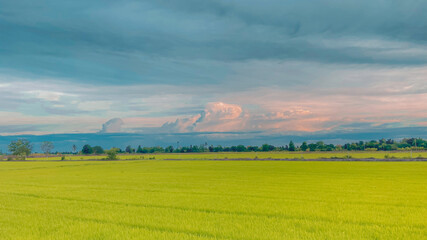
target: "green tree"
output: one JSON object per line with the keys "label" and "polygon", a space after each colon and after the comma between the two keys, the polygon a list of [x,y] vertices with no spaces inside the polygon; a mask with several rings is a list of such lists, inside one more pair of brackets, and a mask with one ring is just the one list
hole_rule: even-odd
{"label": "green tree", "polygon": [[129,145],[128,145],[125,150],[125,152],[130,153],[134,152],[134,149]]}
{"label": "green tree", "polygon": [[139,145],[136,152],[139,153],[143,153],[143,149],[142,149],[141,145]]}
{"label": "green tree", "polygon": [[239,152],[245,152],[247,150],[245,146],[243,145],[239,145],[236,147],[236,151]]}
{"label": "green tree", "polygon": [[304,151],[306,151],[308,148],[307,142],[303,142],[301,146],[301,150]]}
{"label": "green tree", "polygon": [[31,154],[32,148],[33,147],[31,143],[28,140],[24,139],[18,139],[20,140],[13,141],[9,144],[8,148],[9,150],[12,154],[17,156],[24,160]]}
{"label": "green tree", "polygon": [[308,146],[311,152],[312,150],[312,152],[316,151],[317,147],[317,144],[315,143],[312,143],[308,144]]}
{"label": "green tree", "polygon": [[319,141],[315,144],[317,145],[317,150],[324,151],[325,149],[325,145],[323,141]]}
{"label": "green tree", "polygon": [[289,151],[295,151],[296,149],[294,144],[293,141],[290,141],[289,146]]}
{"label": "green tree", "polygon": [[44,154],[45,152],[46,156],[47,154],[51,153],[51,152],[54,148],[54,144],[52,142],[46,141],[42,143],[41,146],[42,147],[40,147]]}
{"label": "green tree", "polygon": [[172,153],[174,151],[174,147],[173,146],[169,146],[165,148],[165,152],[170,153]]}
{"label": "green tree", "polygon": [[93,152],[93,148],[88,144],[87,144],[83,146],[82,151],[83,154],[92,154]]}
{"label": "green tree", "polygon": [[117,154],[118,150],[117,148],[113,148],[105,151],[107,154],[107,160],[116,160],[118,159]]}
{"label": "green tree", "polygon": [[272,145],[267,144],[263,144],[261,147],[261,150],[265,152],[274,150],[275,147]]}
{"label": "green tree", "polygon": [[104,153],[104,149],[100,146],[95,146],[91,149],[93,149],[93,153],[96,154],[103,154]]}

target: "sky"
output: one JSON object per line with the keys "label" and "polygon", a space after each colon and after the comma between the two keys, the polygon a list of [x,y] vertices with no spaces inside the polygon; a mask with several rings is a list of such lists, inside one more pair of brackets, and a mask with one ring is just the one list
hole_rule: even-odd
{"label": "sky", "polygon": [[60,134],[69,133],[77,134],[96,133],[182,134],[227,133],[239,134],[260,133],[264,135],[327,134],[350,132],[390,131],[404,133],[408,128],[421,129],[427,128],[427,13],[427,0],[350,0],[346,1],[328,0],[309,1],[297,0],[238,1],[234,0],[131,1],[127,0],[60,1],[56,0],[0,0],[0,136]]}

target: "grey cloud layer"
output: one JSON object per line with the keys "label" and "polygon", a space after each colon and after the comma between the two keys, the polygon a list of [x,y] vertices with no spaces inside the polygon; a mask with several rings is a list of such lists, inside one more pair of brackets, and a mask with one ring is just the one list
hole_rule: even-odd
{"label": "grey cloud layer", "polygon": [[185,84],[218,82],[231,71],[226,62],[253,60],[292,60],[340,63],[403,65],[427,64],[427,37],[426,24],[427,1],[382,1],[378,0],[346,1],[321,0],[317,1],[219,1],[124,1],[73,1],[65,3],[58,1],[1,1],[0,12],[0,67],[44,75],[66,77],[78,81],[90,81],[112,84],[135,83],[162,83]]}

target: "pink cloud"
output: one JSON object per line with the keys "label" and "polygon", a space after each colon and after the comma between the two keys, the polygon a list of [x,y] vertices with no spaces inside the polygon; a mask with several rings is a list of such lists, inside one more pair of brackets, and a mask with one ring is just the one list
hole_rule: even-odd
{"label": "pink cloud", "polygon": [[[260,127],[265,129],[274,128],[278,131],[298,130],[299,131],[310,131],[331,130],[345,124],[360,123],[371,123],[372,127],[392,123],[403,126],[415,126],[418,119],[427,118],[427,95],[422,89],[418,92],[419,88],[414,90],[414,84],[407,86],[401,84],[401,91],[395,89],[391,92],[390,87],[386,88],[387,85],[382,88],[375,83],[363,87],[326,89],[323,91],[318,89],[314,90],[308,88],[304,91],[293,91],[280,89],[262,88],[250,92],[236,93],[231,96],[224,98],[225,101],[232,101],[243,106],[257,106],[256,111],[264,116],[264,118],[259,117],[257,120]],[[270,121],[276,121],[273,125]]]}
{"label": "pink cloud", "polygon": [[228,104],[221,102],[213,102],[207,104],[204,111],[200,114],[185,118],[179,118],[174,122],[168,122],[163,125],[162,129],[167,131],[184,132],[197,132],[216,131],[218,132],[235,131],[243,130],[245,127],[245,123],[249,117],[248,114],[243,112],[242,108],[238,105],[232,104]]}
{"label": "pink cloud", "polygon": [[221,102],[214,102],[206,105],[205,110],[200,114],[189,117],[176,119],[174,122],[168,122],[163,125],[162,129],[169,132],[218,132],[241,131],[254,131],[259,130],[276,132],[287,131],[307,131],[312,132],[314,131],[325,130],[324,123],[331,119],[327,117],[319,117],[315,116],[309,111],[305,109],[297,108],[281,112],[253,113],[244,110],[241,106],[234,104],[229,104]]}

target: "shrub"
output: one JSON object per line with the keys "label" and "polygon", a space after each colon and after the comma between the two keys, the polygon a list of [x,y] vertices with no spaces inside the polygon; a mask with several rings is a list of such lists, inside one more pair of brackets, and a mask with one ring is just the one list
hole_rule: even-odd
{"label": "shrub", "polygon": [[366,148],[365,151],[378,151],[378,148]]}
{"label": "shrub", "polygon": [[388,154],[387,154],[383,157],[386,159],[396,159],[396,157]]}
{"label": "shrub", "polygon": [[117,150],[113,148],[114,149],[112,149],[105,151],[107,154],[107,158],[105,159],[110,160],[118,160],[117,155]]}

